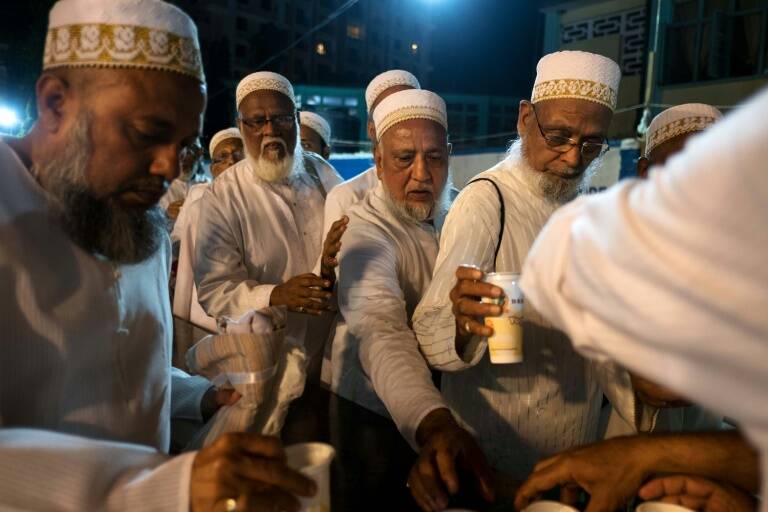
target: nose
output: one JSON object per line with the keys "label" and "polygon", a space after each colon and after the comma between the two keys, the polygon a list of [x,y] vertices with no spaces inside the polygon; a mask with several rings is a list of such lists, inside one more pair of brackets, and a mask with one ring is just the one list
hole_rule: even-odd
{"label": "nose", "polygon": [[156,153],[150,167],[150,174],[163,177],[168,184],[179,176],[181,167],[181,158],[180,160],[181,150],[179,145],[170,145],[162,148]]}
{"label": "nose", "polygon": [[426,161],[426,155],[417,155],[414,159],[411,174],[411,179],[420,182],[427,182],[431,181],[431,175],[430,175]]}
{"label": "nose", "polygon": [[564,162],[569,168],[576,169],[580,168],[582,162],[581,149],[581,145],[574,145],[566,152],[561,154],[560,160]]}
{"label": "nose", "polygon": [[266,135],[270,136],[276,134],[277,132],[275,123],[273,118],[266,118],[264,127],[262,131],[262,135]]}

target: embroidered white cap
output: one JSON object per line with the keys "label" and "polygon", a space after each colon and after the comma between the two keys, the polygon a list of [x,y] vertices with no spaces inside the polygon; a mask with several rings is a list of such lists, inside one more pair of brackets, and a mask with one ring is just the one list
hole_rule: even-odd
{"label": "embroidered white cap", "polygon": [[280,92],[289,98],[295,106],[296,102],[293,87],[289,80],[283,76],[277,73],[265,71],[250,74],[241,80],[236,89],[236,106],[238,109],[244,98],[253,92],[261,90],[270,90]]}
{"label": "embroidered white cap", "polygon": [[675,106],[664,110],[653,119],[646,134],[646,143],[645,154],[647,155],[657,146],[677,136],[685,133],[702,131],[722,118],[722,113],[716,108],[706,104],[696,103],[689,103]]}
{"label": "embroidered white cap", "polygon": [[316,113],[307,111],[302,111],[300,114],[300,124],[314,130],[322,139],[327,146],[330,146],[331,140],[331,126],[323,117]]}
{"label": "embroidered white cap", "polygon": [[381,94],[388,89],[395,86],[408,86],[414,89],[421,89],[418,79],[412,73],[402,70],[389,70],[378,75],[368,84],[365,95],[368,113],[373,105]]}
{"label": "embroidered white cap", "polygon": [[442,98],[433,92],[419,89],[412,89],[397,92],[383,99],[374,111],[373,116],[378,141],[387,130],[396,124],[411,119],[427,119],[437,122],[447,130],[448,128],[446,104]]}
{"label": "embroidered white cap", "polygon": [[59,0],[50,11],[43,63],[43,69],[63,67],[129,68],[150,69],[175,72],[191,76],[201,81],[205,80],[196,26],[191,18],[179,8],[160,0]]}
{"label": "embroidered white cap", "polygon": [[532,93],[531,102],[536,103],[547,100],[567,98],[583,99],[601,104],[613,110],[616,106],[621,73],[619,66],[612,60],[601,55],[580,51],[560,51],[543,56],[537,64],[537,74]]}
{"label": "embroidered white cap", "polygon": [[237,139],[242,140],[242,136],[238,128],[233,127],[222,130],[216,133],[211,139],[209,146],[209,154],[212,159],[215,150],[218,145],[222,142],[229,139]]}

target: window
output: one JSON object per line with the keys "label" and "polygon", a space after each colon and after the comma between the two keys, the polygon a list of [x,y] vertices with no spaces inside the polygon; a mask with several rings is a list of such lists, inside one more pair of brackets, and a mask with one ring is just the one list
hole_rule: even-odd
{"label": "window", "polygon": [[347,36],[353,39],[359,40],[363,38],[363,27],[359,25],[351,24],[347,26]]}
{"label": "window", "polygon": [[671,84],[750,76],[766,73],[766,55],[764,41],[768,40],[766,32],[766,19],[768,15],[768,2],[756,0],[675,0],[671,21],[663,29],[664,42],[661,83]]}
{"label": "window", "polygon": [[417,55],[419,50],[419,46],[418,43],[414,42],[412,42],[410,46],[410,50],[411,54],[416,55]]}
{"label": "window", "polygon": [[247,31],[248,27],[248,24],[246,19],[242,17],[237,17],[236,20],[236,29],[239,31]]}
{"label": "window", "polygon": [[315,46],[315,53],[322,56],[326,55],[327,51],[326,44],[322,42],[318,42]]}
{"label": "window", "polygon": [[342,106],[343,102],[342,98],[338,97],[330,96],[324,96],[323,99],[323,105],[330,106]]}

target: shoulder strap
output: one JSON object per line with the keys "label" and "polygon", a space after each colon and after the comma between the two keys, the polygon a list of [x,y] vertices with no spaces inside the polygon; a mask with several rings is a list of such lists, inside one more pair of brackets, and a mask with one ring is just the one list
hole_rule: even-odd
{"label": "shoulder strap", "polygon": [[495,269],[499,251],[500,249],[504,231],[505,221],[505,206],[502,194],[496,182],[489,178],[478,178],[469,182],[468,185],[480,181],[486,181],[492,184],[498,195],[500,206],[500,228],[494,254],[494,271]]}

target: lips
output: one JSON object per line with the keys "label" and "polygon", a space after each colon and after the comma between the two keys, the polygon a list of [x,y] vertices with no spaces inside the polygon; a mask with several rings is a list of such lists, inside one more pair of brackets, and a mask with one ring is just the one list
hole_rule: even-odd
{"label": "lips", "polygon": [[407,192],[407,196],[416,199],[422,199],[424,200],[429,199],[433,196],[432,195],[431,191],[425,190],[417,190],[413,191]]}
{"label": "lips", "polygon": [[165,191],[162,189],[132,189],[123,193],[123,198],[126,203],[141,206],[150,207],[159,202],[160,198],[163,196]]}

